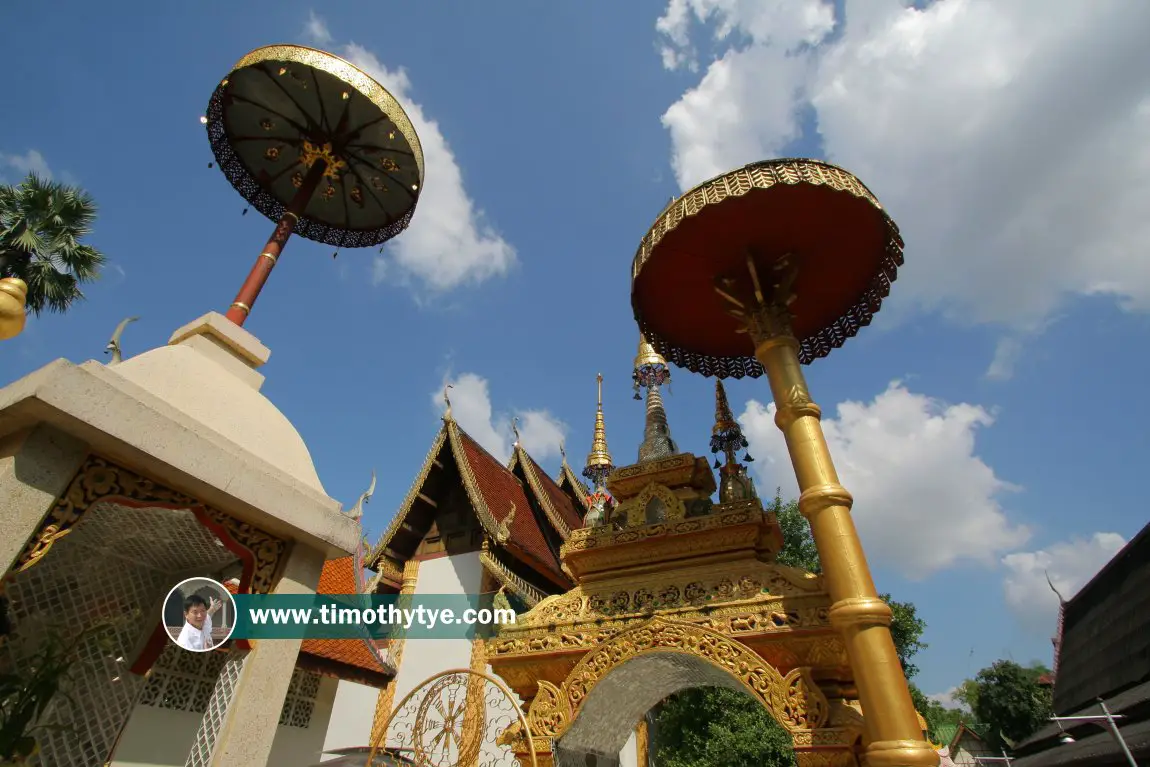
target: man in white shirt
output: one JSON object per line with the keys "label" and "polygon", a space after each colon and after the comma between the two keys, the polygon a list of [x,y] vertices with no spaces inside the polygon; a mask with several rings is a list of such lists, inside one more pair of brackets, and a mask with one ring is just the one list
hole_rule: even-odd
{"label": "man in white shirt", "polygon": [[185,623],[176,641],[179,646],[185,649],[193,651],[205,651],[213,648],[212,631],[212,616],[221,606],[221,601],[213,597],[210,604],[198,595],[194,594],[184,600],[184,611]]}

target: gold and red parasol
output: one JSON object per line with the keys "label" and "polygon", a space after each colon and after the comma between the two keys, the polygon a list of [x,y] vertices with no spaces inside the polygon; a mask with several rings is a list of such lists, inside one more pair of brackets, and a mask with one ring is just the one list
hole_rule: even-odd
{"label": "gold and red parasol", "polygon": [[632,267],[632,306],[641,332],[669,362],[697,373],[720,378],[763,375],[764,370],[754,356],[754,346],[722,294],[710,288],[729,274],[736,280],[746,280],[748,257],[764,275],[786,256],[797,268],[790,309],[801,362],[806,364],[829,353],[872,321],[902,264],[902,243],[898,229],[876,198],[853,174],[827,163],[803,159],[779,159],[752,164],[700,184],[669,204],[642,240]]}

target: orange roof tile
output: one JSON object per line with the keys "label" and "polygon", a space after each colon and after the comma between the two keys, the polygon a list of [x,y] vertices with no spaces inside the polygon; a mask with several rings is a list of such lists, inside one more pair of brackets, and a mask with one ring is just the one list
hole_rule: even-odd
{"label": "orange roof tile", "polygon": [[[368,681],[381,682],[392,675],[369,648],[366,639],[307,639],[303,641],[300,652],[323,660],[330,661],[360,672],[367,672]],[[349,556],[325,562],[316,592],[322,594],[357,594],[354,557]],[[365,676],[357,673],[345,674],[337,671],[334,675],[344,678],[349,678]],[[376,641],[376,646],[381,649],[387,645],[385,641]]]}
{"label": "orange roof tile", "polygon": [[563,585],[570,585],[570,578],[563,573],[558,560],[549,547],[534,515],[522,485],[510,470],[492,456],[462,430],[458,430],[462,452],[468,462],[479,492],[496,523],[502,523],[510,512],[512,502],[516,508],[516,513],[510,526],[510,536],[506,546],[519,554],[524,562],[553,582]]}

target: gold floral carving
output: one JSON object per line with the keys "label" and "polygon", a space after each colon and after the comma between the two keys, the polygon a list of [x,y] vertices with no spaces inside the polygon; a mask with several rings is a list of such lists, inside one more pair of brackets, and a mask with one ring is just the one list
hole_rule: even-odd
{"label": "gold floral carving", "polygon": [[520,598],[530,607],[534,607],[542,601],[546,595],[512,571],[500,561],[498,557],[489,550],[488,544],[485,540],[483,549],[480,553],[480,562],[489,573],[503,586]]}
{"label": "gold floral carving", "polygon": [[682,500],[676,496],[674,492],[664,485],[652,482],[645,487],[635,498],[622,504],[620,511],[625,509],[625,523],[628,528],[647,526],[646,512],[648,504],[655,499],[662,501],[666,508],[666,515],[661,524],[672,524],[684,520],[686,515],[686,509]]}
{"label": "gold floral carving", "polygon": [[797,750],[795,755],[798,767],[852,767],[858,763],[852,749],[829,749],[805,750]]}
{"label": "gold floral carving", "polygon": [[56,502],[13,565],[13,571],[25,570],[42,561],[55,542],[69,533],[87,511],[100,502],[121,499],[139,504],[155,503],[198,511],[212,524],[218,526],[231,541],[251,553],[254,567],[250,589],[251,593],[268,593],[272,588],[287,547],[286,541],[275,537],[257,527],[205,506],[192,497],[166,487],[97,456],[89,456],[62,495]]}
{"label": "gold floral carving", "polygon": [[764,513],[749,507],[736,509],[729,512],[678,520],[672,523],[662,523],[632,527],[622,531],[600,528],[583,528],[573,531],[571,539],[562,547],[563,553],[619,545],[638,541],[648,538],[697,532],[757,522]]}
{"label": "gold floral carving", "polygon": [[538,690],[529,708],[528,717],[533,735],[557,738],[564,734],[573,719],[573,711],[568,698],[556,685],[541,679],[538,683]]}
{"label": "gold floral carving", "polygon": [[[656,618],[641,626],[620,633],[603,645],[588,653],[573,670],[563,685],[563,692],[574,718],[592,690],[608,673],[633,658],[653,652],[669,652],[687,654],[709,662],[731,674],[768,708],[779,722],[789,730],[814,730],[824,725],[828,712],[828,703],[805,669],[796,669],[784,677],[748,647],[716,632],[695,625]],[[534,731],[536,705],[533,701],[528,718]]]}

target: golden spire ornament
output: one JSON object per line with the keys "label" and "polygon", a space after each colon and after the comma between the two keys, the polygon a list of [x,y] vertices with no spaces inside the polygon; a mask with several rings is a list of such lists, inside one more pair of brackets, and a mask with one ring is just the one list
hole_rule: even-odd
{"label": "golden spire ornament", "polygon": [[27,284],[19,278],[10,277],[0,279],[0,340],[6,340],[18,336],[24,329],[26,322],[26,310]]}
{"label": "golden spire ornament", "polygon": [[614,469],[613,461],[609,451],[606,439],[602,400],[602,389],[603,377],[600,372],[597,376],[597,406],[592,448],[588,456],[586,465],[583,470],[582,475],[590,481],[595,491],[605,487],[606,478]]}
{"label": "golden spire ornament", "polygon": [[670,372],[665,360],[641,334],[633,375],[635,399],[642,399],[638,391],[642,388],[647,388],[647,400],[644,438],[639,450],[639,463],[679,454],[678,447],[672,439],[659,387],[670,382]]}
{"label": "golden spire ornament", "polygon": [[607,444],[602,402],[602,389],[603,377],[600,372],[597,376],[597,407],[592,448],[582,474],[592,485],[592,493],[589,498],[591,510],[587,512],[584,522],[586,527],[596,527],[607,523],[608,514],[614,503],[606,488],[606,479],[615,469]]}
{"label": "golden spire ornament", "polygon": [[[726,461],[722,463],[716,458],[714,467],[720,470],[719,494],[721,503],[758,498],[753,482],[749,476],[746,467],[737,461],[736,456],[738,449],[748,447],[748,443],[732,413],[722,382],[717,379],[715,389],[716,404],[715,409],[715,423],[713,427],[711,441],[711,450],[713,454],[724,453]],[[754,462],[748,452],[743,460],[749,462]]]}

